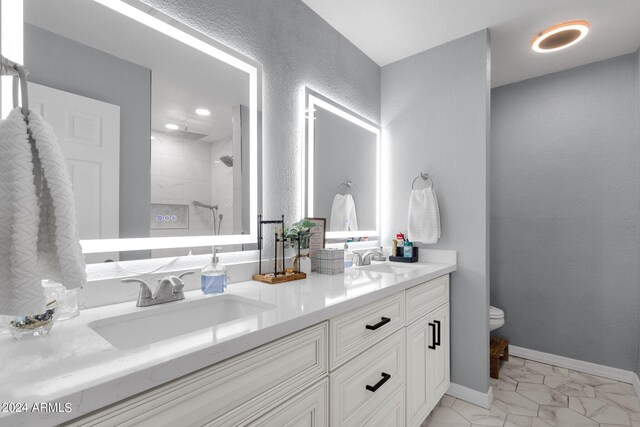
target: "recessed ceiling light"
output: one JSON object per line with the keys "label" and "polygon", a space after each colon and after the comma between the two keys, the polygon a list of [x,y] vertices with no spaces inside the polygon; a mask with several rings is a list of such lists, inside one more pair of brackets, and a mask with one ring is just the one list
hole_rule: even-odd
{"label": "recessed ceiling light", "polygon": [[542,53],[557,51],[571,46],[579,42],[586,37],[589,31],[590,25],[586,20],[574,20],[561,23],[548,28],[536,35],[531,42],[531,46],[534,51]]}
{"label": "recessed ceiling light", "polygon": [[197,114],[201,116],[208,116],[212,113],[207,109],[201,108],[199,108],[195,110],[196,114]]}
{"label": "recessed ceiling light", "polygon": [[151,140],[155,140],[157,138],[155,136],[151,136],[150,138]]}
{"label": "recessed ceiling light", "polygon": [[178,130],[179,128],[179,126],[171,123],[169,123],[165,125],[165,129],[166,128],[170,130]]}

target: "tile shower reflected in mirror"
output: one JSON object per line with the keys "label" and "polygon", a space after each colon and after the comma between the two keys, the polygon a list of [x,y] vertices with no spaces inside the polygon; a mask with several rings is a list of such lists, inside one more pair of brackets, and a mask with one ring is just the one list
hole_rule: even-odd
{"label": "tile shower reflected in mirror", "polygon": [[[32,103],[53,126],[68,162],[75,192],[81,239],[223,235],[249,234],[249,134],[250,81],[247,73],[102,6],[95,2],[79,0],[24,0],[24,62],[30,73]],[[88,262],[142,258],[146,257],[184,255],[186,249],[86,255]],[[194,253],[208,252],[211,248],[194,248]]]}

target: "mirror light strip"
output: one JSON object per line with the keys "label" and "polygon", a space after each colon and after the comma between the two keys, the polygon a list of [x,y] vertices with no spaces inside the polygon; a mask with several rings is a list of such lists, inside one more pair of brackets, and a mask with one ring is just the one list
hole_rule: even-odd
{"label": "mirror light strip", "polygon": [[188,34],[180,29],[157,18],[121,0],[93,0],[140,23],[160,32],[200,51],[216,58],[245,72],[250,73],[254,67],[222,50],[192,35]]}
{"label": "mirror light strip", "polygon": [[221,236],[195,236],[173,237],[140,238],[106,239],[81,240],[81,244],[83,253],[97,253],[127,251],[180,248],[191,248],[218,245],[227,245],[250,244],[256,242],[256,238],[249,235],[225,235]]}

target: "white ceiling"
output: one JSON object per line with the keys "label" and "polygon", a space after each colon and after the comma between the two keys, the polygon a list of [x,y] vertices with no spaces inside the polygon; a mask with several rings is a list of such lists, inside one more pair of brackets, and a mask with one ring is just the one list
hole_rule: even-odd
{"label": "white ceiling", "polygon": [[[302,0],[331,25],[377,63],[383,66],[485,28],[490,28],[492,47],[492,86],[499,86],[636,51],[640,45],[640,0]],[[530,48],[530,42],[534,35],[549,26],[572,19],[587,19],[591,24],[591,32],[582,42],[564,51],[544,54],[535,53]]]}

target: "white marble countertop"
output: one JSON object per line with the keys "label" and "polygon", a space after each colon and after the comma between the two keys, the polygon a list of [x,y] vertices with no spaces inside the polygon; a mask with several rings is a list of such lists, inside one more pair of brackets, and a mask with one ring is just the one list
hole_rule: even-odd
{"label": "white marble countertop", "polygon": [[[256,300],[275,307],[254,315],[166,340],[126,350],[116,348],[91,329],[87,324],[96,320],[138,311],[159,310],[198,299],[219,297],[202,295],[200,291],[187,292],[184,301],[144,308],[135,308],[135,301],[84,310],[76,318],[55,324],[49,335],[16,342],[10,335],[0,335],[0,419],[0,425],[24,426],[54,425],[72,419],[282,337],[432,279],[456,271],[455,252],[452,261],[412,263],[416,269],[404,274],[379,273],[353,268],[335,276],[312,274],[305,280],[273,285],[250,281],[229,285],[226,293]],[[33,406],[53,402],[45,412],[36,412]],[[15,404],[20,405],[26,412],[16,412]]]}

